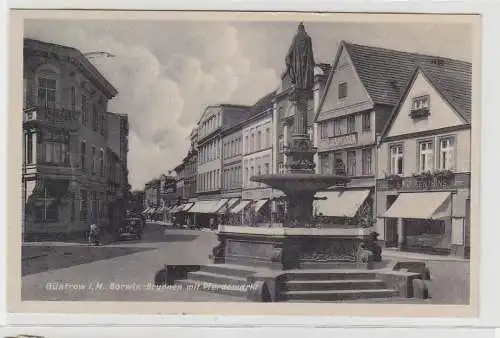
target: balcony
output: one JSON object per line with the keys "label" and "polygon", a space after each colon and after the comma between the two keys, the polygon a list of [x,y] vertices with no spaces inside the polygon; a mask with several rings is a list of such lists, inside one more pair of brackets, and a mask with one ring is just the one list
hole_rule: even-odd
{"label": "balcony", "polygon": [[80,124],[79,120],[80,112],[61,109],[39,107],[35,107],[24,110],[23,115],[23,124],[38,123],[47,125],[58,126],[68,129],[78,129]]}
{"label": "balcony", "polygon": [[420,119],[425,118],[430,115],[430,110],[428,107],[424,107],[422,108],[416,109],[412,109],[410,112],[410,117],[413,119]]}
{"label": "balcony", "polygon": [[431,190],[470,188],[470,173],[456,173],[449,171],[439,171],[432,173],[428,172],[405,177],[397,175],[392,175],[385,177],[387,178],[377,180],[377,189],[381,191],[397,190],[398,191],[416,191]]}

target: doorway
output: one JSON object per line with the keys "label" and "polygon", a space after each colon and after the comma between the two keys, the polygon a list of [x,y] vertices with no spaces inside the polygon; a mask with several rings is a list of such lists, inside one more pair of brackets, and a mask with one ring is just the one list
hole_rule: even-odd
{"label": "doorway", "polygon": [[[397,218],[385,218],[385,247],[397,247],[398,245]],[[397,195],[387,195],[386,198],[386,211],[390,208],[397,198]]]}

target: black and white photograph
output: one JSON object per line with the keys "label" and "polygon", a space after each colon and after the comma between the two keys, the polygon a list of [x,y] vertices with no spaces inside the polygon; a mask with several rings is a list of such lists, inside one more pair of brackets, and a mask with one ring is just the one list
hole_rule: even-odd
{"label": "black and white photograph", "polygon": [[19,210],[13,210],[20,224],[11,224],[9,229],[20,252],[13,277],[20,289],[18,302],[65,304],[111,304],[133,310],[136,302],[201,303],[281,303],[291,307],[306,303],[333,306],[379,304],[414,308],[452,305],[467,308],[476,301],[477,234],[480,226],[477,215],[477,160],[474,135],[480,112],[477,107],[478,18],[474,16],[379,14],[356,15],[291,13],[178,13],[102,16],[96,11],[77,11],[76,15],[25,16],[18,44],[18,104],[19,146],[8,150],[18,154]]}

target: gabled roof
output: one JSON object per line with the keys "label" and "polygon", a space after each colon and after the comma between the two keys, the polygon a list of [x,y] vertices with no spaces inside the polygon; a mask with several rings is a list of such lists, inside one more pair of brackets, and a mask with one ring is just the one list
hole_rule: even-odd
{"label": "gabled roof", "polygon": [[334,75],[336,66],[340,57],[342,49],[346,50],[358,75],[374,104],[380,104],[394,106],[398,103],[402,93],[407,87],[411,77],[414,72],[416,67],[420,65],[437,66],[441,69],[445,69],[451,72],[458,71],[465,69],[471,69],[471,64],[468,62],[449,58],[401,51],[378,47],[357,44],[341,41],[325,90],[318,109],[316,118],[318,117],[325,98],[328,93],[328,88]]}
{"label": "gabled roof", "polygon": [[467,123],[471,123],[471,97],[472,93],[471,70],[471,64],[467,63],[462,69],[447,69],[440,66],[429,64],[420,64],[414,70],[402,95],[393,110],[390,117],[385,126],[381,135],[383,138],[391,128],[393,122],[398,114],[401,106],[406,99],[408,94],[412,87],[414,82],[421,72],[431,84],[463,120]]}

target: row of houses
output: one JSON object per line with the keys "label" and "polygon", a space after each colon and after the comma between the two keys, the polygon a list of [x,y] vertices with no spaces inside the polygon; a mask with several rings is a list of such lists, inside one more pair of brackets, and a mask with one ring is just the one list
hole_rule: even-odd
{"label": "row of houses", "polygon": [[[356,226],[363,222],[364,226],[373,226],[386,247],[455,255],[468,257],[469,252],[470,212],[471,64],[465,61],[356,44],[342,41],[331,63],[318,64],[315,69],[314,95],[309,103],[308,128],[311,139],[318,151],[315,160],[317,174],[330,175],[338,174],[338,163],[342,164],[342,172],[351,179],[347,186],[318,192],[314,213],[318,226]],[[281,192],[250,180],[253,175],[286,172],[287,157],[285,152],[294,129],[294,108],[289,101],[290,80],[285,77],[277,89],[261,98],[252,106],[220,104],[207,107],[192,132],[190,150],[179,166],[175,167],[177,206],[171,210],[182,222],[197,224],[212,222],[240,223],[270,226],[279,223],[286,205]]]}
{"label": "row of houses", "polygon": [[24,239],[69,238],[85,236],[91,223],[97,223],[111,231],[120,225],[125,209],[125,196],[129,188],[127,162],[129,125],[127,115],[108,112],[108,102],[119,93],[78,49],[31,39],[24,39],[23,68],[23,154],[22,167],[23,231]]}

